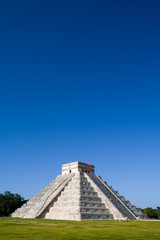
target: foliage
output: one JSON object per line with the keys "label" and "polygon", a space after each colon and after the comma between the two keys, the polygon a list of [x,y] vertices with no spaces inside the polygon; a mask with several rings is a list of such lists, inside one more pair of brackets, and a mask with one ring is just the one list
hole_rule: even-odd
{"label": "foliage", "polygon": [[156,207],[158,208],[156,209],[155,210],[158,216],[158,219],[160,219],[160,207]]}
{"label": "foliage", "polygon": [[18,194],[12,194],[11,192],[7,191],[3,194],[0,194],[0,217],[7,216],[8,216],[18,208],[22,206],[26,201],[25,199]]}
{"label": "foliage", "polygon": [[154,209],[150,207],[147,208],[143,209],[142,208],[142,212],[145,214],[147,214],[148,218],[155,219],[160,219],[160,207],[158,207],[155,209]]}
{"label": "foliage", "polygon": [[149,240],[153,239],[155,240],[159,240],[160,234],[160,221],[135,221],[131,220],[126,222],[112,221],[61,221],[42,219],[30,219],[10,218],[4,217],[6,218],[0,218],[0,240],[6,240],[10,239],[19,240],[23,240],[27,239],[34,240],[75,240],[116,240],[137,240],[142,239]]}

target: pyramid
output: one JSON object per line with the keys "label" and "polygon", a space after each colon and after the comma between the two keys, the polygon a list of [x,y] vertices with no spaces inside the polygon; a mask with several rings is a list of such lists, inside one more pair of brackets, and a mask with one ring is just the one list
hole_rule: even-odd
{"label": "pyramid", "polygon": [[134,219],[140,218],[142,219],[147,217],[133,205],[110,186],[99,176],[95,175],[93,165],[87,164],[80,162],[74,162],[72,163],[62,165],[62,174],[60,175],[53,181],[31,199],[20,208],[11,214],[12,217],[29,218],[43,218],[50,219],[73,220],[114,220],[123,218]]}

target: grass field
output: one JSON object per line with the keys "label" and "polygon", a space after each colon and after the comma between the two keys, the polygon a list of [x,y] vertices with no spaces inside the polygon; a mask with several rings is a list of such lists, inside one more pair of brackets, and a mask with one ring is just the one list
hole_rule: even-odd
{"label": "grass field", "polygon": [[12,239],[13,240],[27,239],[34,240],[61,240],[59,239],[68,240],[98,240],[102,239],[115,240],[130,240],[134,239],[147,240],[160,240],[160,221],[130,221],[126,222],[112,221],[84,221],[80,222],[70,221],[60,221],[41,219],[29,219],[7,218],[0,218],[0,240]]}

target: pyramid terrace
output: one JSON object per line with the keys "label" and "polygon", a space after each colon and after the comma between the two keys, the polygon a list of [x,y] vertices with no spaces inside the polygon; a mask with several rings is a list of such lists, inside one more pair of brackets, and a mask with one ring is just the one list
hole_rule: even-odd
{"label": "pyramid terrace", "polygon": [[74,162],[72,163],[62,165],[62,174],[60,175],[31,199],[25,204],[11,215],[12,217],[31,218],[61,219],[62,220],[114,220],[123,218],[134,219],[140,218],[143,219],[147,217],[133,205],[110,186],[104,181],[103,181],[101,177],[96,175],[94,170],[94,166],[92,165],[80,162]]}

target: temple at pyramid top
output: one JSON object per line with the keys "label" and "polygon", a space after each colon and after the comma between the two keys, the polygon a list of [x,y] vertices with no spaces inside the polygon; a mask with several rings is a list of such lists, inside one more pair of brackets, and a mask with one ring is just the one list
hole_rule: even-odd
{"label": "temple at pyramid top", "polygon": [[12,217],[31,218],[61,219],[62,220],[113,220],[122,218],[135,219],[139,218],[143,219],[147,217],[133,205],[110,186],[104,181],[103,181],[101,177],[96,175],[94,171],[94,166],[92,165],[81,162],[73,162],[66,164],[62,165],[62,174],[60,175],[48,185],[38,193],[20,208],[18,208],[15,212],[11,214]]}
{"label": "temple at pyramid top", "polygon": [[62,175],[65,174],[73,173],[82,172],[90,173],[93,172],[94,174],[94,165],[87,164],[82,162],[76,161],[78,162],[74,162],[62,165]]}

